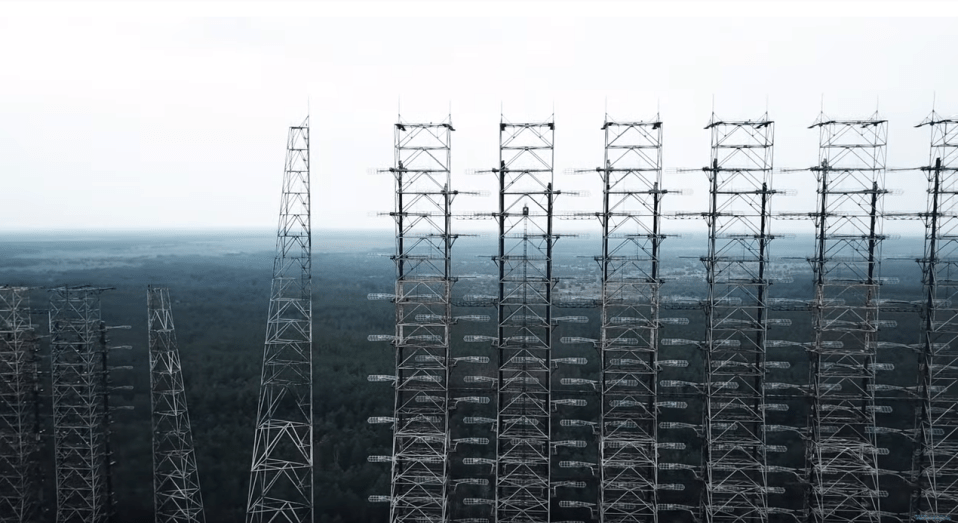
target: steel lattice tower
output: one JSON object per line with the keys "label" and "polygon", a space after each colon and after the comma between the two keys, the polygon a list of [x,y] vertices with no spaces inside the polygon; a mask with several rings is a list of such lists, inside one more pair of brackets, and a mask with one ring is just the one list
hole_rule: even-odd
{"label": "steel lattice tower", "polygon": [[372,496],[372,501],[390,501],[390,522],[443,522],[449,519],[448,493],[449,477],[449,409],[454,399],[449,397],[450,331],[453,322],[451,296],[454,279],[451,274],[451,248],[455,238],[451,230],[451,205],[455,192],[450,190],[451,145],[451,116],[442,123],[410,123],[399,120],[395,125],[395,146],[394,167],[389,169],[396,181],[395,211],[391,213],[396,222],[396,254],[392,256],[397,268],[395,295],[385,295],[395,303],[395,335],[370,335],[370,341],[390,341],[395,349],[396,376],[372,376],[370,380],[388,380],[395,384],[394,416],[369,418],[370,423],[391,423],[393,427],[392,456],[370,456],[370,461],[391,463],[391,496]]}
{"label": "steel lattice tower", "polygon": [[601,358],[600,468],[599,520],[603,522],[658,522],[658,488],[685,486],[658,485],[658,411],[660,407],[686,407],[684,402],[658,402],[657,393],[659,364],[658,353],[660,324],[660,243],[664,237],[660,228],[662,188],[662,121],[614,122],[607,115],[603,127],[605,134],[605,166],[598,168],[603,184],[603,212],[599,215],[603,231],[602,256],[598,258],[602,275],[602,324],[598,347]]}
{"label": "steel lattice tower", "polygon": [[704,261],[707,281],[704,397],[703,414],[704,489],[702,495],[705,522],[768,521],[768,493],[776,491],[767,482],[765,430],[765,410],[771,406],[765,403],[766,335],[770,321],[767,315],[769,244],[772,237],[770,226],[770,208],[774,125],[765,114],[756,121],[722,121],[713,116],[708,126],[712,135],[712,162],[706,170],[710,181],[709,232],[709,252]]}
{"label": "steel lattice tower", "polygon": [[0,286],[0,523],[26,523],[35,521],[39,513],[38,499],[39,481],[37,458],[39,435],[39,399],[38,366],[36,358],[37,348],[27,298],[28,289],[23,287]]}
{"label": "steel lattice tower", "polygon": [[496,171],[499,186],[498,239],[498,254],[495,259],[498,267],[497,334],[494,344],[498,353],[496,444],[496,477],[495,522],[500,523],[527,521],[550,521],[551,378],[553,325],[552,294],[554,286],[552,253],[555,240],[552,225],[555,192],[553,188],[554,126],[552,119],[544,123],[509,123],[503,118],[500,124],[500,167]]}
{"label": "steel lattice tower", "polygon": [[807,452],[810,521],[834,523],[847,522],[880,521],[879,490],[875,420],[875,383],[878,318],[879,269],[884,185],[887,123],[876,115],[864,120],[833,120],[822,114],[811,127],[820,131],[819,165],[813,169],[819,178],[815,257],[811,259],[816,288],[813,306],[815,338],[810,348],[811,400]]}
{"label": "steel lattice tower", "polygon": [[62,287],[51,290],[49,318],[51,338],[52,386],[57,505],[56,518],[57,523],[97,523],[113,520],[113,496],[110,470],[108,382],[106,327],[101,320],[100,293],[107,289],[88,287]]}
{"label": "steel lattice tower", "polygon": [[176,340],[168,289],[149,287],[147,293],[153,447],[155,523],[201,523],[205,521],[203,506],[181,366]]}
{"label": "steel lattice tower", "polygon": [[919,365],[919,408],[916,422],[918,447],[915,457],[911,479],[916,487],[911,500],[911,514],[916,515],[922,513],[954,518],[958,513],[958,416],[955,409],[958,397],[958,278],[958,180],[958,120],[941,117],[933,111],[918,127],[929,126],[931,133],[930,167],[924,168],[929,182],[927,211],[923,216],[926,228],[924,257],[919,261],[922,265],[925,296],[922,313],[923,327]]}
{"label": "steel lattice tower", "polygon": [[303,124],[289,128],[272,283],[268,316],[247,510],[247,522],[313,522],[313,458],[312,361],[311,259],[310,180],[309,161],[309,130],[307,117]]}

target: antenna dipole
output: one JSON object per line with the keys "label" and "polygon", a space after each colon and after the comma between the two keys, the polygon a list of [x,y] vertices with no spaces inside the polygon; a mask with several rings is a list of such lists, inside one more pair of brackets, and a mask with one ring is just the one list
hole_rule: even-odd
{"label": "antenna dipole", "polygon": [[0,522],[35,522],[39,516],[39,469],[37,458],[39,435],[39,392],[35,329],[31,320],[27,288],[0,285],[0,479]]}
{"label": "antenna dipole", "polygon": [[879,320],[880,250],[881,246],[887,124],[876,113],[866,120],[839,120],[828,118],[822,113],[810,128],[817,128],[820,134],[819,165],[813,168],[818,180],[818,209],[815,214],[816,228],[815,256],[809,259],[813,270],[815,296],[812,303],[814,338],[809,347],[811,401],[807,433],[806,457],[808,492],[807,521],[824,523],[859,522],[877,522],[881,521],[878,457],[879,449],[876,444],[876,411],[889,408],[875,406],[878,334],[879,327],[888,326]]}
{"label": "antenna dipole", "polygon": [[311,298],[311,243],[309,125],[308,116],[302,124],[289,129],[268,317],[254,443],[246,521],[252,523],[283,521],[297,523],[314,521],[313,497],[312,321]]}
{"label": "antenna dipole", "polygon": [[113,496],[110,466],[108,395],[109,369],[106,363],[106,326],[101,320],[100,295],[106,288],[83,287],[60,287],[51,290],[49,317],[51,348],[54,448],[56,465],[56,522],[100,523],[113,521]]}
{"label": "antenna dipole", "polygon": [[958,424],[954,407],[958,400],[958,378],[954,366],[958,356],[958,283],[954,278],[958,265],[954,255],[958,241],[953,232],[958,224],[958,197],[958,120],[940,117],[933,111],[918,127],[927,125],[931,130],[930,164],[924,169],[929,184],[927,210],[923,216],[925,223],[925,252],[921,262],[925,295],[922,306],[922,334],[920,348],[918,391],[920,401],[915,422],[917,447],[912,466],[911,481],[915,486],[911,499],[911,514],[932,514],[943,519],[956,519],[958,512],[958,467],[953,458],[958,439],[954,429]]}
{"label": "antenna dipole", "polygon": [[203,523],[205,518],[188,411],[181,365],[176,339],[168,289],[149,286],[147,292],[147,299],[153,447],[153,462],[154,510],[156,523]]}
{"label": "antenna dipole", "polygon": [[451,230],[451,207],[455,192],[450,189],[451,139],[453,128],[450,115],[446,121],[436,124],[397,122],[395,128],[394,167],[388,169],[395,177],[396,205],[393,215],[396,225],[396,273],[395,294],[389,297],[395,304],[395,335],[370,335],[370,341],[390,341],[395,353],[395,376],[370,376],[370,380],[391,382],[395,388],[393,417],[372,417],[368,422],[390,424],[393,429],[393,448],[390,456],[370,456],[369,461],[391,463],[390,496],[371,496],[370,501],[390,502],[390,523],[443,523],[449,520],[449,413],[454,401],[449,395],[450,357],[450,332],[453,324],[452,301],[451,248],[456,237]]}

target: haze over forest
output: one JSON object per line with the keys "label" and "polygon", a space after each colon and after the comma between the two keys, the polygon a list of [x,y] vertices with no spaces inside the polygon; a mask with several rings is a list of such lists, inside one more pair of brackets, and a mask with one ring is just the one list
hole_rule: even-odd
{"label": "haze over forest", "polygon": [[[189,234],[185,232],[0,234],[0,270],[6,283],[39,287],[31,294],[33,308],[46,308],[44,286],[87,284],[115,287],[102,297],[103,319],[112,325],[132,325],[129,331],[114,331],[113,344],[131,344],[135,348],[112,356],[114,365],[132,365],[134,370],[113,372],[114,384],[134,386],[113,396],[113,404],[134,407],[115,415],[114,436],[116,497],[119,521],[145,521],[152,518],[149,382],[145,297],[147,284],[169,286],[208,522],[240,521],[244,515],[272,267],[274,232],[231,230]],[[367,502],[368,495],[388,493],[388,466],[365,461],[368,455],[389,453],[390,431],[365,419],[391,414],[392,400],[388,385],[367,382],[369,374],[392,374],[395,362],[387,344],[367,342],[366,335],[393,332],[394,310],[388,302],[367,301],[367,293],[392,292],[394,283],[393,237],[387,230],[373,234],[319,229],[313,235],[314,382],[317,521],[384,521],[387,506]],[[556,249],[558,299],[595,296],[598,273],[595,260],[601,237],[559,239]],[[454,249],[455,296],[492,293],[495,240],[491,237],[459,238]],[[663,246],[665,272],[675,277],[663,286],[662,295],[701,295],[701,262],[696,258],[706,252],[706,235],[664,241]],[[886,241],[882,276],[896,278],[900,283],[883,287],[881,297],[915,299],[920,291],[920,270],[914,259],[922,249],[921,237]],[[772,241],[772,255],[782,259],[772,267],[773,273],[791,274],[792,283],[772,285],[771,297],[810,297],[812,286],[807,262],[787,258],[810,253],[811,237]],[[664,310],[662,316],[686,316],[691,324],[665,326],[663,337],[700,339],[704,333],[700,311]],[[492,355],[489,346],[461,343],[464,334],[489,334],[491,323],[459,325],[454,330],[452,352],[458,355]],[[694,349],[663,346],[660,358],[688,358],[688,369],[666,369],[662,379],[695,379],[701,369]],[[879,361],[895,363],[896,373],[881,378],[907,382],[916,378],[915,356],[898,351],[880,351]],[[884,341],[917,342],[919,321],[916,314],[894,314],[898,327],[879,334]],[[599,325],[596,309],[566,309],[569,313],[589,316],[589,324],[562,326],[556,336],[596,337]],[[793,320],[790,328],[773,330],[779,339],[809,339],[811,319],[803,313],[776,314]],[[585,378],[597,373],[594,349],[586,346],[556,344],[557,356],[586,356],[590,364],[571,372]],[[696,441],[690,434],[662,433],[663,439],[687,442],[688,451],[667,451],[669,461],[697,463]],[[793,361],[787,379],[801,381],[807,376],[804,352],[776,350],[768,358]],[[893,403],[895,412],[879,416],[882,426],[910,427],[913,419],[906,405]],[[455,410],[452,430],[471,436],[482,436],[474,426],[461,425],[461,416],[486,414],[477,406]],[[49,438],[45,438],[43,455],[47,500],[52,500],[53,463]],[[768,422],[804,425],[803,402],[798,400],[786,417]],[[689,408],[681,414],[665,413],[662,418],[698,422],[697,402],[688,398]],[[595,461],[595,443],[587,434],[579,434],[590,446],[564,458]],[[690,482],[686,492],[666,494],[671,503],[697,500],[696,486]],[[909,467],[902,455],[883,456],[882,468]],[[792,450],[774,459],[802,459],[801,442],[783,442]],[[894,494],[883,503],[883,510],[903,510],[904,499]],[[454,502],[454,517],[477,517],[474,510]],[[460,478],[469,473],[454,452],[452,473]],[[492,310],[457,308],[457,314],[493,314]],[[453,493],[453,499],[484,494],[463,488]],[[44,399],[45,426],[49,435],[49,400]],[[588,501],[596,486],[575,494]],[[45,331],[43,316],[36,317],[39,330]],[[579,416],[589,418],[589,406]]]}

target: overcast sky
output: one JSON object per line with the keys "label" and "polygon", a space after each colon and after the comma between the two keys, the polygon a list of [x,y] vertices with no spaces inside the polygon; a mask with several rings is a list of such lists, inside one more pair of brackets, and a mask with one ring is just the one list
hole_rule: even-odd
{"label": "overcast sky", "polygon": [[[372,216],[393,206],[391,178],[366,172],[392,164],[392,127],[399,109],[408,121],[438,121],[453,112],[453,188],[495,191],[494,178],[464,175],[466,170],[488,168],[497,163],[500,108],[509,121],[544,120],[555,110],[556,188],[592,191],[592,197],[560,200],[560,210],[599,210],[598,175],[567,176],[565,169],[598,166],[602,160],[604,110],[616,119],[651,117],[658,111],[664,123],[665,168],[702,167],[709,159],[709,132],[703,129],[713,108],[720,118],[757,118],[767,110],[776,123],[774,167],[806,167],[817,162],[818,132],[807,129],[822,108],[832,117],[865,117],[877,109],[889,122],[888,167],[926,165],[929,130],[912,128],[936,106],[941,114],[958,114],[958,77],[954,65],[958,41],[953,8],[865,2],[786,4],[750,12],[769,17],[755,18],[738,3],[717,8],[696,2],[664,4],[606,2],[600,6],[542,1],[481,7],[469,3],[388,5],[364,0],[350,5],[338,3],[286,4],[278,9],[213,2],[200,9],[140,4],[134,9],[117,2],[71,5],[48,2],[0,5],[0,230],[59,229],[275,227],[287,129],[310,113],[314,228],[390,228],[390,219]],[[887,186],[904,192],[886,199],[886,210],[924,209],[926,183],[920,173],[889,173]],[[691,195],[668,198],[665,210],[707,209],[707,186],[702,172],[667,176],[665,187],[693,189]],[[815,195],[810,173],[776,174],[775,187],[797,189],[797,196],[777,198],[775,210],[811,210]],[[496,198],[462,197],[454,203],[457,212],[494,210]],[[922,233],[917,223],[892,226],[891,232]],[[668,227],[703,229],[705,225],[683,222]],[[854,13],[888,15],[875,18],[833,16]],[[780,226],[811,230],[811,223]]]}

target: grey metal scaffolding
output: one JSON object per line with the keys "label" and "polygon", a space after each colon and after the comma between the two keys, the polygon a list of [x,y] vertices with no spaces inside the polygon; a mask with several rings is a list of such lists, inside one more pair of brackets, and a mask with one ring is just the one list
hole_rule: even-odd
{"label": "grey metal scaffolding", "polygon": [[887,125],[877,114],[863,120],[835,120],[821,114],[811,127],[820,132],[819,163],[813,170],[818,178],[818,201],[815,255],[809,259],[813,269],[816,293],[813,303],[815,338],[809,348],[811,407],[806,451],[809,489],[808,520],[825,523],[879,521],[881,517],[879,480],[878,453],[887,451],[876,446],[875,412],[889,407],[875,405],[875,373],[882,367],[876,362],[877,336],[882,323],[879,319],[880,251],[881,245]]}
{"label": "grey metal scaffolding", "polygon": [[371,496],[370,501],[390,502],[389,522],[445,522],[450,518],[449,497],[450,410],[460,401],[479,402],[480,398],[450,398],[450,331],[455,319],[452,314],[451,248],[456,237],[451,230],[451,206],[455,193],[450,187],[452,116],[440,123],[409,123],[399,119],[395,126],[395,149],[394,166],[388,170],[395,178],[395,210],[390,213],[396,223],[396,250],[392,258],[396,265],[395,294],[370,295],[370,299],[388,299],[395,304],[395,333],[391,335],[369,335],[370,341],[389,341],[395,350],[396,374],[388,376],[374,375],[369,380],[391,382],[395,391],[394,414],[390,417],[371,417],[368,422],[390,424],[393,429],[393,448],[390,456],[370,456],[369,461],[391,463],[391,491],[389,496]]}
{"label": "grey metal scaffolding", "polygon": [[[396,387],[396,414],[368,420],[394,427],[394,453],[369,459],[392,465],[391,495],[369,497],[392,505],[390,520],[450,520],[462,523],[553,521],[582,508],[601,522],[667,521],[670,511],[687,511],[696,522],[793,521],[876,523],[905,517],[882,509],[883,485],[906,481],[912,489],[910,516],[958,517],[958,420],[953,407],[958,401],[958,307],[958,266],[955,200],[958,166],[958,121],[933,113],[917,127],[929,126],[933,135],[926,211],[888,214],[883,210],[887,123],[876,114],[864,119],[835,120],[821,114],[811,127],[820,131],[819,164],[806,170],[815,173],[818,197],[814,211],[772,213],[772,169],[774,125],[766,113],[756,120],[727,121],[711,116],[711,164],[704,169],[710,184],[708,209],[662,213],[662,121],[617,122],[605,116],[605,164],[597,169],[604,183],[602,212],[555,213],[554,123],[500,123],[500,166],[492,170],[498,182],[498,211],[463,216],[498,220],[497,295],[467,295],[455,306],[497,307],[496,336],[465,335],[465,342],[490,342],[497,355],[494,371],[449,381],[452,364],[488,362],[481,356],[453,358],[448,328],[461,318],[451,317],[448,264],[451,191],[435,179],[448,176],[448,127],[397,123],[395,174],[398,277],[396,294],[369,295],[396,303],[396,333],[369,337],[396,347],[396,375],[369,377]],[[601,296],[555,300],[553,218],[599,219],[602,226]],[[706,298],[662,297],[661,218],[705,218],[709,231],[707,256],[703,256]],[[916,219],[926,222],[922,301],[880,299],[883,219]],[[773,238],[773,219],[810,219],[815,222],[815,252],[811,257],[814,298],[775,297],[773,284],[788,281],[789,264],[775,265],[769,254]],[[598,338],[562,337],[561,344],[594,344],[601,358],[597,379],[558,377],[555,369],[563,363],[585,364],[585,357],[559,358],[553,353],[556,324],[576,317],[556,318],[555,308],[601,306],[602,322]],[[495,459],[469,453],[489,438],[455,438],[448,413],[460,403],[489,403],[486,396],[455,397],[458,391],[481,390],[484,385],[496,388],[496,418],[466,414],[463,424],[491,426],[496,438]],[[876,373],[894,367],[879,361],[879,349],[912,348],[919,352],[919,387],[876,381]],[[895,326],[878,313],[921,313],[923,333],[918,345],[878,340],[882,330]],[[660,309],[704,311],[705,340],[661,338],[663,325],[688,323],[686,318],[662,318]],[[702,350],[704,378],[670,379],[662,367],[687,367],[688,360],[663,359],[661,348],[685,345]],[[659,438],[664,429],[693,429],[703,445],[696,464],[675,462],[658,451],[685,450],[685,443]],[[893,412],[883,401],[902,401],[918,397],[914,429],[876,426],[876,416]],[[773,328],[790,325],[790,319],[768,317],[776,312],[810,314],[814,339],[774,339]],[[559,441],[555,432],[578,427],[598,435],[599,464],[564,458],[590,445],[583,439]],[[878,467],[888,448],[912,437],[917,443],[911,471]],[[450,478],[449,456],[462,444],[463,464],[491,467],[494,487],[484,478]],[[600,402],[598,419],[574,419],[552,414],[561,407],[586,405],[583,393],[594,390]],[[809,355],[808,381],[787,371],[795,361],[770,361],[777,349],[798,348]],[[687,484],[668,480],[690,472],[702,483],[701,499],[689,504],[665,491],[686,491]],[[701,424],[670,420],[666,408],[684,408],[702,400]],[[577,499],[564,488],[579,488],[593,496],[589,474],[596,475],[598,501]],[[441,139],[432,146],[406,141],[416,133]],[[455,521],[449,502],[459,496],[467,507]],[[793,427],[794,408],[808,406],[808,418]],[[413,167],[408,154],[438,164]],[[464,484],[482,494],[450,494]],[[420,281],[407,276],[415,269],[429,276]],[[800,464],[789,451],[805,446]],[[877,398],[876,391],[902,393]]]}
{"label": "grey metal scaffolding", "polygon": [[713,116],[708,126],[712,135],[712,162],[705,170],[709,175],[710,188],[708,256],[702,258],[706,270],[707,296],[705,304],[706,319],[704,404],[702,430],[704,434],[703,450],[704,484],[702,501],[705,522],[768,521],[768,494],[782,489],[768,485],[766,452],[784,450],[767,446],[765,436],[765,414],[767,409],[785,406],[765,403],[766,368],[785,363],[766,361],[767,331],[776,321],[768,317],[769,245],[773,237],[771,230],[772,167],[774,126],[766,114],[754,121],[724,121]]}
{"label": "grey metal scaffolding", "polygon": [[100,295],[106,288],[84,287],[60,287],[51,290],[49,317],[51,344],[54,445],[56,466],[56,522],[61,523],[96,523],[112,521],[114,507],[109,440],[108,366],[105,325],[101,320]]}
{"label": "grey metal scaffolding", "polygon": [[39,470],[37,452],[39,448],[39,393],[37,351],[35,328],[31,320],[27,288],[0,285],[0,523],[26,523],[36,521],[40,514],[39,497]]}
{"label": "grey metal scaffolding", "polygon": [[168,289],[149,286],[147,293],[153,451],[154,519],[156,523],[201,523],[205,521],[202,499],[181,365],[176,339]]}
{"label": "grey metal scaffolding", "polygon": [[911,515],[926,514],[942,518],[958,517],[958,390],[958,259],[958,120],[941,117],[934,111],[916,127],[928,126],[931,132],[930,165],[924,168],[929,183],[927,211],[921,216],[925,223],[925,252],[921,262],[925,295],[922,308],[922,332],[919,362],[919,405],[916,418],[917,451],[914,456],[911,480],[915,487],[911,500]]}
{"label": "grey metal scaffolding", "polygon": [[[660,401],[657,388],[660,364],[688,365],[686,361],[662,362],[659,357],[661,271],[660,244],[665,237],[661,229],[661,199],[668,192],[662,188],[662,124],[661,120],[615,122],[607,114],[602,129],[605,134],[605,159],[603,167],[597,168],[603,182],[603,211],[598,215],[602,228],[602,256],[595,258],[600,263],[602,282],[601,309],[601,331],[597,346],[601,358],[599,444],[599,521],[604,522],[659,522],[659,490],[684,490],[685,484],[659,484],[659,449],[664,447],[658,439],[659,409],[664,408],[686,408],[687,403],[679,401]],[[670,443],[665,447],[677,450],[686,448],[683,443]],[[673,324],[682,318],[668,318]]]}
{"label": "grey metal scaffolding", "polygon": [[[462,501],[468,505],[491,505],[494,522],[550,521],[553,487],[561,486],[551,482],[552,427],[552,349],[554,329],[552,251],[556,237],[552,228],[554,198],[559,193],[553,190],[554,126],[552,119],[539,123],[510,123],[503,117],[500,122],[500,159],[498,168],[490,170],[497,176],[499,210],[493,214],[498,226],[498,254],[493,257],[498,269],[497,294],[492,301],[497,310],[497,331],[495,336],[466,336],[466,342],[491,341],[496,354],[496,377],[470,376],[466,381],[491,381],[496,389],[496,418],[466,418],[467,423],[481,424],[490,423],[496,434],[496,456],[494,460],[467,458],[462,461],[468,465],[492,465],[494,472],[495,498],[467,498]],[[559,506],[577,506],[573,501],[562,501]]]}
{"label": "grey metal scaffolding", "polygon": [[511,124],[503,118],[500,124],[500,162],[496,174],[499,187],[498,254],[495,258],[498,269],[497,336],[494,345],[498,353],[496,440],[495,521],[502,523],[524,521],[550,521],[551,439],[552,293],[555,281],[552,272],[552,248],[554,130],[554,122]]}
{"label": "grey metal scaffolding", "polygon": [[309,122],[308,116],[302,124],[289,129],[268,317],[247,508],[247,522],[313,522],[313,493],[312,324]]}

